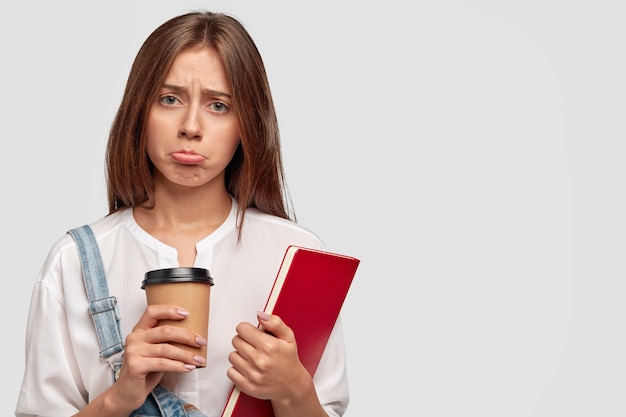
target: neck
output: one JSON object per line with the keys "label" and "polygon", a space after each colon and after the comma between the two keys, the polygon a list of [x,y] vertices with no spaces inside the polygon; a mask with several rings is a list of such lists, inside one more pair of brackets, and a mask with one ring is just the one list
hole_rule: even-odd
{"label": "neck", "polygon": [[139,225],[150,234],[165,236],[173,234],[184,234],[203,237],[209,234],[223,223],[231,211],[232,199],[223,186],[213,190],[205,188],[189,189],[160,187],[156,187],[155,194],[155,205],[153,209],[147,209],[143,207],[134,208],[134,215]]}

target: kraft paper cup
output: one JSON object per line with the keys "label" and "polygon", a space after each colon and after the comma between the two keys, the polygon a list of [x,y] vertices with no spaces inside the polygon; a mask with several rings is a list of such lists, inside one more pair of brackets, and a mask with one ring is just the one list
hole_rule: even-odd
{"label": "kraft paper cup", "polygon": [[[189,311],[190,315],[180,320],[160,320],[158,325],[170,325],[188,329],[208,340],[208,325],[211,287],[213,286],[213,280],[208,270],[201,268],[178,267],[150,271],[146,273],[141,288],[145,290],[148,304],[169,304],[176,305]],[[206,346],[194,347],[185,344],[171,343],[206,359]]]}

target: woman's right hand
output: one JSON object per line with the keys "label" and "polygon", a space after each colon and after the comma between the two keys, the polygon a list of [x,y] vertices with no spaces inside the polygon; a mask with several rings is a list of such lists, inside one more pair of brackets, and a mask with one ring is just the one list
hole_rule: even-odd
{"label": "woman's right hand", "polygon": [[160,381],[164,372],[188,372],[205,363],[205,359],[167,342],[180,343],[195,347],[206,345],[207,341],[203,338],[188,330],[179,327],[168,325],[156,326],[160,320],[181,320],[188,316],[189,312],[173,305],[149,305],[140,319],[126,339],[125,350],[119,376],[109,393],[113,402],[120,406],[124,405],[132,411],[140,407],[150,392]]}

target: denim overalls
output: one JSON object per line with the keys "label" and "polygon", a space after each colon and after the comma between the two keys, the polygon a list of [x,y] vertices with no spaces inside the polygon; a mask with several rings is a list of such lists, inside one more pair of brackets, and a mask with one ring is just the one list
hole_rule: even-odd
{"label": "denim overalls", "polygon": [[[87,225],[67,231],[76,241],[81,261],[82,274],[90,303],[89,310],[95,325],[101,350],[100,355],[103,361],[116,353],[123,351],[124,347],[119,321],[120,320],[116,297],[108,295],[108,288],[98,246],[92,229]],[[144,404],[139,408],[131,413],[130,417],[207,417],[193,405],[184,401],[159,383],[148,396]],[[114,372],[114,379],[118,377],[121,362],[110,362]]]}

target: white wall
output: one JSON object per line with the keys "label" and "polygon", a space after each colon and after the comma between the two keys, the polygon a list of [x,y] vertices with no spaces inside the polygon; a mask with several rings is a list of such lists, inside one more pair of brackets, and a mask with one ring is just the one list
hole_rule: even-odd
{"label": "white wall", "polygon": [[12,416],[23,369],[24,328],[33,281],[52,243],[70,229],[106,214],[103,157],[107,134],[134,54],[150,31],[167,18],[200,7],[232,13],[247,25],[265,59],[281,122],[288,180],[300,222],[321,235],[329,249],[357,256],[363,261],[344,308],[352,398],[347,417],[372,416],[622,416],[626,412],[625,259],[626,248],[625,139],[625,14],[620,1],[496,1],[382,2],[196,1],[107,1],[94,6],[83,1],[35,1],[0,5],[2,92],[0,111],[3,149],[0,176],[3,193],[2,240],[5,388],[0,405],[0,415]]}

